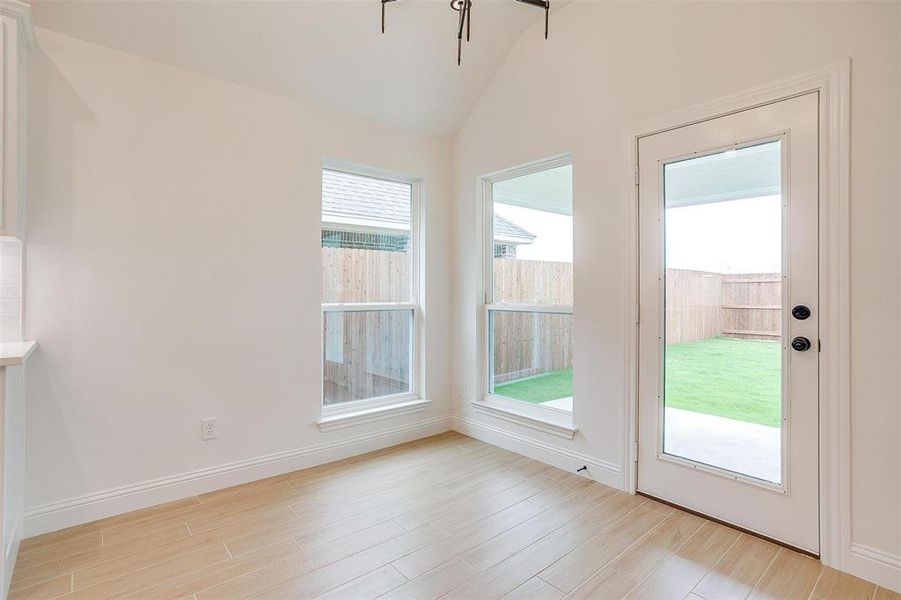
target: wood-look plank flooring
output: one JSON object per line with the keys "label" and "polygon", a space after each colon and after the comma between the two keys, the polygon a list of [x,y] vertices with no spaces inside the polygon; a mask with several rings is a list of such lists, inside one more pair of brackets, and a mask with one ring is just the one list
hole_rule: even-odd
{"label": "wood-look plank flooring", "polygon": [[729,528],[641,497],[631,496],[592,481],[452,432],[365,455],[226,489],[23,540],[11,585],[11,600],[89,599],[100,600],[116,598],[213,600],[239,598],[418,599],[676,599],[729,600],[747,598],[901,600],[900,595],[820,565],[817,561]]}

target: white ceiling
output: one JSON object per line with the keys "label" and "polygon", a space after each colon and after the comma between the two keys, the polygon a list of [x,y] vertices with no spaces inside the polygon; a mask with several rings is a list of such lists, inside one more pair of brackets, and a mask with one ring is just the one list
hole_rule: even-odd
{"label": "white ceiling", "polygon": [[474,0],[472,12],[472,41],[464,47],[462,67],[456,66],[456,14],[445,0],[399,0],[388,5],[386,34],[380,34],[380,2],[376,0],[214,1],[128,0],[32,0],[36,26],[240,84],[296,98],[311,100],[395,127],[442,135],[455,133],[517,38],[529,25],[543,21],[543,10],[509,0]]}

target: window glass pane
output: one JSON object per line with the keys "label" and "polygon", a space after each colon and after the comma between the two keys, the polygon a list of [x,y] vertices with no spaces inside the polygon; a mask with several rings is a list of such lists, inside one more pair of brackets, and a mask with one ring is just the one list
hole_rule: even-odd
{"label": "window glass pane", "polygon": [[377,311],[329,311],[324,314],[324,373],[323,378],[324,404],[329,405],[407,392],[411,392],[411,353],[413,310],[381,310]]}
{"label": "window glass pane", "polygon": [[664,452],[778,484],[782,479],[782,215],[780,142],[773,142],[668,164],[664,168],[665,198],[665,268]]}
{"label": "window glass pane", "polygon": [[572,165],[555,168],[498,182],[492,186],[493,202],[493,302],[498,303],[516,303],[573,305],[573,273]]}
{"label": "window glass pane", "polygon": [[409,302],[412,296],[411,273],[411,240],[412,188],[410,184],[401,183],[330,170],[322,170],[322,227],[321,232],[322,278],[322,303],[385,302]]}
{"label": "window glass pane", "polygon": [[520,401],[571,411],[573,398],[572,385],[572,314],[564,314],[491,310],[489,316],[490,346],[492,371],[490,379],[490,393]]}

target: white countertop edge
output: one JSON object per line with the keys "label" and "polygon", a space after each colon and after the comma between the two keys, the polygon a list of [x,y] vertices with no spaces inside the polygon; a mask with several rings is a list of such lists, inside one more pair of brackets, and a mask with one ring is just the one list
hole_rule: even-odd
{"label": "white countertop edge", "polygon": [[0,367],[15,366],[23,364],[39,344],[35,341],[23,341],[21,342],[12,342],[0,343]]}

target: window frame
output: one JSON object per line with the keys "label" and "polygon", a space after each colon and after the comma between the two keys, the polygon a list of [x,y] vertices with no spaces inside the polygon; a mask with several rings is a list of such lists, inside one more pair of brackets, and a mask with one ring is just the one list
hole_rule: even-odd
{"label": "window frame", "polygon": [[484,175],[479,178],[482,264],[482,298],[479,329],[479,395],[472,403],[478,412],[566,438],[572,439],[577,429],[574,425],[575,398],[572,412],[504,397],[491,392],[491,382],[493,375],[492,335],[490,329],[492,312],[524,312],[574,315],[573,304],[565,305],[525,303],[503,303],[494,301],[494,207],[493,186],[498,182],[573,164],[572,154],[567,153]]}
{"label": "window frame", "polygon": [[[318,423],[322,430],[339,427],[344,422],[350,425],[391,416],[394,412],[401,414],[424,409],[428,401],[423,398],[424,382],[424,330],[422,286],[422,250],[424,246],[422,232],[422,178],[343,161],[325,160],[320,167],[320,237],[322,229],[322,172],[326,170],[410,185],[411,191],[410,238],[408,250],[411,271],[410,280],[410,295],[406,302],[344,303],[323,303],[320,278],[320,330],[319,341],[320,363],[320,419]],[[325,319],[329,313],[368,312],[374,311],[411,311],[410,342],[410,391],[344,402],[333,405],[325,405]],[[321,265],[321,244],[320,240],[320,269]]]}

